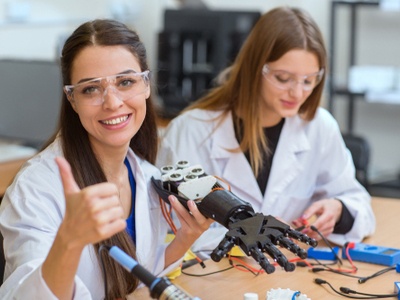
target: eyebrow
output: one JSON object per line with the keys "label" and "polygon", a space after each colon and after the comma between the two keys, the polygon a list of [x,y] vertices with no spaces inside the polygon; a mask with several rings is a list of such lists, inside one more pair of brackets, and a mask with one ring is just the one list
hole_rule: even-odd
{"label": "eyebrow", "polygon": [[125,70],[116,74],[107,76],[99,77],[88,78],[84,78],[78,81],[76,84],[81,84],[79,83],[87,82],[93,80],[95,80],[101,78],[112,76],[120,75],[124,74],[137,73],[135,70],[131,69],[126,69],[128,70]]}

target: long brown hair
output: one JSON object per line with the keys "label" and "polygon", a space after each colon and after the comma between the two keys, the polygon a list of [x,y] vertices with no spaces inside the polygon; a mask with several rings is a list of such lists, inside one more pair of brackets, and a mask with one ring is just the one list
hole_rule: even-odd
{"label": "long brown hair", "polygon": [[[71,70],[74,60],[80,51],[87,47],[98,45],[104,46],[121,45],[127,48],[138,60],[142,71],[148,69],[145,47],[136,33],[121,23],[113,20],[95,20],[81,24],[66,41],[62,50],[61,63],[61,69],[63,81],[63,85],[71,84]],[[60,136],[65,157],[71,165],[72,171],[76,181],[81,188],[95,184],[108,181],[93,151],[86,131],[82,125],[78,115],[73,109],[65,94],[63,94],[58,127],[55,134],[46,144],[52,142],[57,134]],[[129,235],[123,231],[106,240],[94,245],[99,260],[103,260],[105,268],[105,275],[108,285],[106,299],[124,298],[130,293],[138,286],[138,280],[118,265],[105,253],[99,254],[98,250],[101,245],[116,245],[133,257],[136,257],[134,245]],[[136,154],[152,163],[155,162],[157,151],[157,131],[155,113],[150,96],[146,101],[146,115],[142,126],[130,142],[130,147]]]}
{"label": "long brown hair", "polygon": [[[253,171],[257,177],[262,161],[262,153],[269,150],[261,125],[261,119],[259,114],[262,68],[265,63],[276,61],[289,51],[295,49],[302,49],[312,52],[317,56],[320,67],[325,69],[321,82],[316,86],[311,94],[299,109],[300,116],[306,120],[313,119],[319,105],[324,86],[327,63],[326,50],[322,35],[317,25],[308,13],[298,8],[280,7],[272,10],[263,15],[255,25],[242,47],[232,66],[222,72],[220,84],[186,109],[197,108],[215,110],[222,110],[221,121],[230,112],[237,116],[240,111],[240,116],[243,121],[243,130],[240,130],[239,119],[235,118],[235,127],[241,134],[240,150],[244,152],[249,151],[251,159],[251,164]],[[239,149],[231,149],[236,152]]]}

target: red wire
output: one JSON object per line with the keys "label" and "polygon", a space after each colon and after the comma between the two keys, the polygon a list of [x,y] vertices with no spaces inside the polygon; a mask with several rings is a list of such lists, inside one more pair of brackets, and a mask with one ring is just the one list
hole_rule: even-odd
{"label": "red wire", "polygon": [[231,191],[231,188],[228,182],[221,178],[217,176],[213,175],[213,176],[227,185],[229,191]]}
{"label": "red wire", "polygon": [[350,256],[349,252],[350,246],[350,242],[348,245],[347,243],[346,250],[346,256],[349,262],[352,267],[353,272],[351,273],[356,273],[358,269],[354,264],[353,261]]}
{"label": "red wire", "polygon": [[[169,204],[169,210],[167,207],[167,203],[164,201],[163,201],[161,197],[159,197],[160,205],[161,205],[162,213],[165,219],[169,225],[174,234],[176,234],[177,230],[176,226],[172,218],[172,208]],[[201,264],[203,264],[203,260],[198,257],[197,255],[192,252],[192,253],[195,257],[196,260]]]}
{"label": "red wire", "polygon": [[[240,262],[244,267],[239,266],[232,264],[233,266],[234,267],[239,270],[245,272],[262,273],[266,272],[262,269],[257,269],[243,261],[242,259],[229,255],[228,256],[229,260],[234,261]],[[302,261],[308,266],[311,268],[313,267],[310,263],[298,257],[292,259],[290,259],[289,262],[293,262]],[[279,266],[280,265],[276,262],[275,262],[271,264],[275,266]]]}
{"label": "red wire", "polygon": [[[165,219],[169,225],[172,231],[176,234],[177,229],[171,216],[171,210],[168,213],[167,205],[165,201],[163,201],[161,197],[159,198],[161,209],[162,209],[162,213]],[[169,208],[172,209],[171,207]]]}

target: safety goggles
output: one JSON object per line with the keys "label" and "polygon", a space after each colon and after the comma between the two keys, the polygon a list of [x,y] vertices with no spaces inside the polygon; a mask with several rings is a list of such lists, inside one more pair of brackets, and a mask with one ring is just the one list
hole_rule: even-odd
{"label": "safety goggles", "polygon": [[87,80],[74,85],[65,85],[64,90],[70,101],[73,101],[83,105],[89,105],[94,106],[103,104],[105,95],[111,91],[112,91],[115,96],[122,101],[126,101],[146,92],[149,87],[149,70],[142,72],[136,72],[132,70],[123,73]]}
{"label": "safety goggles", "polygon": [[265,64],[262,69],[262,73],[264,77],[276,87],[283,90],[287,90],[294,89],[299,83],[304,91],[310,91],[314,89],[320,82],[322,78],[324,73],[324,69],[322,68],[318,72],[306,75],[300,75],[294,74],[290,72],[282,70],[274,70],[269,67],[268,64]]}

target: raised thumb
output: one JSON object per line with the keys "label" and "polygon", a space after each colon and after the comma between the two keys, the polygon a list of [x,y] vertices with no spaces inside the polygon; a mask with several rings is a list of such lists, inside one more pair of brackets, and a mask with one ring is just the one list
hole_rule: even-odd
{"label": "raised thumb", "polygon": [[56,157],[56,159],[55,160],[58,166],[65,194],[77,193],[81,190],[75,180],[71,170],[71,167],[67,160],[63,157]]}

